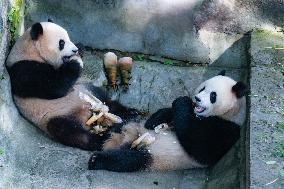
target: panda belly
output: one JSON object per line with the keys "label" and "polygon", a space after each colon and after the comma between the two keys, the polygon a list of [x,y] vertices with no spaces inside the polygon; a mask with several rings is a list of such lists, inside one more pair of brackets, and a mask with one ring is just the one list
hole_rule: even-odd
{"label": "panda belly", "polygon": [[[177,170],[195,168],[205,167],[204,165],[200,164],[193,158],[189,156],[180,144],[174,132],[172,131],[164,131],[158,134],[151,130],[144,129],[144,122],[139,123],[129,123],[123,127],[121,133],[113,133],[111,137],[103,144],[103,151],[94,153],[89,162],[89,169],[102,169],[119,172],[129,172],[142,170],[159,171]],[[131,149],[131,146],[134,141],[145,133],[148,133],[156,139],[146,148],[141,150]]]}
{"label": "panda belly", "polygon": [[177,170],[194,168],[205,167],[197,162],[196,160],[188,155],[180,144],[175,134],[171,131],[166,131],[160,134],[156,134],[152,131],[151,135],[155,136],[155,140],[148,148],[149,153],[150,153],[152,158],[152,162],[148,165],[148,169],[153,170],[158,170],[162,171],[169,170]]}
{"label": "panda belly", "polygon": [[85,123],[90,117],[92,115],[90,109],[91,105],[87,103],[80,99],[78,94],[79,90],[74,90],[67,95],[61,98],[51,100],[35,98],[22,98],[14,95],[14,100],[19,110],[23,116],[45,132],[48,133],[47,129],[47,125],[49,121],[53,118],[58,117],[65,117],[70,116],[77,120],[82,126],[85,126]]}

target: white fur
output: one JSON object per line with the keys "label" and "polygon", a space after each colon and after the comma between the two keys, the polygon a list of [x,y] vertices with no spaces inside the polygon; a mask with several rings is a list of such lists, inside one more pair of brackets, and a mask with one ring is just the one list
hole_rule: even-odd
{"label": "white fur", "polygon": [[[76,51],[79,49],[71,42],[66,30],[60,26],[50,22],[41,22],[43,29],[43,35],[40,35],[37,40],[32,40],[30,34],[31,28],[29,28],[17,42],[13,47],[11,51],[7,60],[7,65],[10,66],[19,61],[24,60],[33,60],[44,63],[47,63],[57,68],[63,63],[63,57],[70,57],[76,55]],[[59,42],[61,39],[65,41],[64,49],[59,50]],[[79,61],[82,67],[83,64]]]}
{"label": "white fur", "polygon": [[169,170],[178,170],[185,169],[198,168],[205,167],[196,161],[191,157],[187,154],[179,142],[174,132],[172,131],[165,131],[161,133],[157,134],[153,131],[150,131],[151,135],[155,136],[155,140],[148,148],[148,149],[152,156],[153,160],[150,167],[148,168],[151,170],[158,170],[162,171]]}
{"label": "white fur", "polygon": [[[240,125],[242,125],[245,119],[245,97],[238,99],[235,94],[232,90],[232,88],[237,82],[230,78],[225,76],[218,75],[201,83],[197,88],[192,98],[193,102],[200,106],[206,109],[202,112],[198,112],[195,108],[195,114],[206,117],[211,116],[219,116],[223,118],[234,122]],[[210,98],[210,93],[215,91],[217,95],[215,103],[211,103]],[[195,101],[195,96],[202,100],[199,102]],[[199,92],[204,86],[205,88],[203,91]]]}
{"label": "white fur", "polygon": [[[43,35],[39,38],[40,39],[35,41],[36,46],[44,60],[58,68],[63,62],[62,59],[65,56],[71,56],[75,54],[72,50],[77,51],[78,49],[70,40],[69,36],[66,30],[60,26],[56,24],[49,22],[42,22],[41,24],[43,28]],[[60,52],[59,47],[59,41],[64,39],[65,43],[64,47]]]}

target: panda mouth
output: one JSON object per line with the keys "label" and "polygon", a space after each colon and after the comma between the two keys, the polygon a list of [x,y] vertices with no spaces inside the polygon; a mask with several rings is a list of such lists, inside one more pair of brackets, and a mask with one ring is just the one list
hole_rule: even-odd
{"label": "panda mouth", "polygon": [[200,113],[204,112],[206,109],[206,108],[199,105],[195,104],[195,109],[194,107],[195,112]]}
{"label": "panda mouth", "polygon": [[70,60],[71,56],[64,56],[62,59],[64,63],[68,62]]}

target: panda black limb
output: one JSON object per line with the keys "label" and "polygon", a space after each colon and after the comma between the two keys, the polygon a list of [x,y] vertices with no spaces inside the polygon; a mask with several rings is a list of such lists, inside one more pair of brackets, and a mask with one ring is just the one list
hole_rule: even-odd
{"label": "panda black limb", "polygon": [[[78,49],[71,41],[66,30],[58,25],[51,22],[43,22],[35,24],[24,33],[17,41],[10,52],[6,62],[6,67],[10,75],[13,100],[21,115],[40,129],[63,144],[68,146],[77,147],[86,150],[100,150],[104,141],[111,136],[109,132],[101,136],[92,133],[91,128],[86,125],[87,120],[92,116],[92,108],[91,104],[80,98],[80,93],[92,94],[109,107],[109,112],[121,117],[126,121],[136,116],[138,111],[134,109],[128,108],[115,101],[111,100],[102,89],[94,86],[90,83],[76,83],[80,76],[83,65],[83,61],[78,53]],[[123,124],[115,124],[111,130],[119,131]]]}
{"label": "panda black limb", "polygon": [[[236,143],[240,136],[240,126],[245,122],[245,97],[246,89],[245,84],[235,81],[228,77],[219,75],[212,78],[202,83],[196,90],[193,97],[198,96],[198,102],[195,98],[185,97],[178,97],[172,104],[171,108],[160,109],[147,120],[145,126],[145,130],[141,129],[141,125],[132,125],[131,129],[137,128],[137,133],[133,134],[133,140],[127,142],[130,143],[146,132],[154,135],[156,140],[142,152],[135,149],[126,148],[120,149],[116,147],[111,149],[112,151],[104,148],[102,152],[96,153],[90,158],[89,164],[89,169],[104,169],[112,171],[126,172],[140,170],[162,170],[160,171],[181,169],[200,168],[213,165],[221,159],[231,148]],[[172,126],[173,130],[164,131],[158,134],[153,131],[153,128],[165,122]],[[212,103],[210,97],[212,92],[216,92],[216,102]],[[126,132],[127,128],[122,128],[122,137],[129,136]],[[118,141],[118,135],[111,137],[113,141]],[[111,138],[107,140],[111,144]],[[128,161],[130,163],[125,165]]]}
{"label": "panda black limb", "polygon": [[[196,161],[202,165],[209,166],[214,165],[232,147],[239,138],[240,134],[240,127],[234,123],[215,116],[199,119],[193,112],[193,108],[188,97],[183,97],[175,100],[172,109],[173,117],[171,121],[180,144],[189,155],[193,157]],[[89,161],[89,169],[104,169],[112,171],[123,172],[135,171],[139,170],[152,169],[151,160],[156,157],[151,157],[153,152],[144,151],[142,156],[140,151],[136,150],[124,150],[117,150],[111,153],[107,151],[103,151],[93,155]],[[151,117],[148,121],[156,124],[155,127],[161,123],[165,123],[163,121],[159,123],[160,120],[155,120],[157,116],[156,113],[155,118]],[[157,112],[168,114],[169,109],[162,109]],[[136,160],[136,157],[145,157],[143,162],[141,159]],[[129,155],[128,151],[132,151],[133,159]],[[127,166],[123,166],[127,162],[132,162]],[[167,154],[170,156],[173,154]],[[163,117],[162,113],[160,116]]]}
{"label": "panda black limb", "polygon": [[66,95],[73,86],[79,77],[81,72],[81,68],[79,64],[74,60],[64,63],[57,69],[52,66],[48,64],[41,63],[34,61],[23,60],[16,63],[9,67],[8,70],[10,76],[12,89],[12,93],[18,96],[23,97],[33,97],[47,99],[53,99],[60,98]]}

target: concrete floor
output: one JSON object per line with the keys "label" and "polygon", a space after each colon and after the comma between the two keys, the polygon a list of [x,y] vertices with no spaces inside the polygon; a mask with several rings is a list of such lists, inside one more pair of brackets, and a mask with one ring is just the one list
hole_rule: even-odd
{"label": "concrete floor", "polygon": [[[10,93],[9,82],[7,72],[3,76],[7,79],[1,80],[1,91],[6,91],[0,94],[1,103],[0,116],[2,126],[0,123],[0,144],[2,152],[0,156],[0,173],[2,176],[0,180],[0,188],[69,188],[135,188],[139,189],[146,188],[163,188],[201,189],[205,187],[205,183],[207,179],[207,170],[196,170],[174,171],[161,173],[147,172],[125,173],[116,173],[105,171],[87,171],[87,162],[91,153],[77,149],[64,146],[55,142],[47,137],[42,132],[31,125],[18,114],[11,99]],[[201,82],[206,79],[217,74],[221,68],[195,67],[197,66],[185,67],[169,66],[156,62],[150,62],[146,60],[134,63],[130,89],[126,92],[110,93],[113,99],[116,99],[127,105],[152,112],[160,108],[170,106],[173,99],[179,96],[185,95],[189,95],[194,88]],[[93,80],[96,85],[103,85],[106,81],[102,68],[102,61],[99,55],[89,51],[85,53],[84,60],[85,64],[83,77],[81,78],[81,82]],[[240,69],[227,70],[229,75],[238,80],[241,79]]]}

